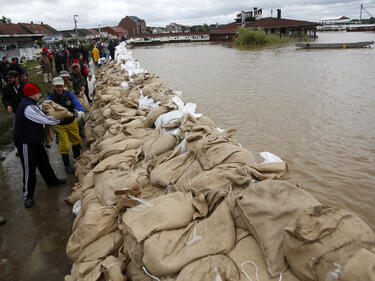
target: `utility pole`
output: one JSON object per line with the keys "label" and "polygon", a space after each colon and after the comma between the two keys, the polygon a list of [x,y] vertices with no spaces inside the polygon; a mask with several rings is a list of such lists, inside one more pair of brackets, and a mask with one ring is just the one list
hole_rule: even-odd
{"label": "utility pole", "polygon": [[362,20],[362,16],[363,4],[361,4],[360,13],[360,23]]}
{"label": "utility pole", "polygon": [[78,39],[77,24],[76,16],[77,18],[78,16],[79,15],[74,15],[73,17],[75,26],[75,32],[77,41]]}

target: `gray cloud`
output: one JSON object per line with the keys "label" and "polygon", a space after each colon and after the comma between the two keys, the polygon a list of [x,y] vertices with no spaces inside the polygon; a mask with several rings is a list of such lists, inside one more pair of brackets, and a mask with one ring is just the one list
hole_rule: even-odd
{"label": "gray cloud", "polygon": [[346,16],[353,18],[358,18],[361,1],[375,17],[375,0],[360,1],[350,0],[287,0],[283,1],[269,0],[258,0],[251,2],[243,0],[182,0],[178,1],[164,0],[109,0],[103,1],[89,0],[35,0],[31,2],[27,0],[18,0],[14,1],[0,0],[1,14],[10,18],[15,22],[45,22],[58,29],[73,29],[73,15],[78,13],[78,26],[83,28],[110,25],[117,25],[121,19],[127,15],[135,15],[146,20],[148,26],[164,26],[172,21],[184,24],[221,23],[231,23],[239,10],[249,10],[256,6],[263,9],[264,16],[269,16],[271,9],[281,8],[283,17],[288,18],[318,21],[323,18],[331,17]]}

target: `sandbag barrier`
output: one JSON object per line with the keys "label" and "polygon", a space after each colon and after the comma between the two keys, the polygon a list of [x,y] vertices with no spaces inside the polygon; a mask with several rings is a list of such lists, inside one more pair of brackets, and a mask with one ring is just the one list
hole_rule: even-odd
{"label": "sandbag barrier", "polygon": [[160,280],[180,281],[195,280],[234,280],[375,280],[375,234],[364,222],[350,212],[334,207],[322,206],[313,196],[302,189],[285,181],[289,174],[287,164],[272,154],[262,154],[267,160],[260,164],[255,162],[253,155],[235,140],[233,129],[220,130],[211,119],[196,113],[196,106],[185,101],[181,94],[170,89],[155,75],[147,73],[132,56],[124,42],[116,48],[116,62],[103,67],[97,72],[93,104],[87,117],[84,133],[89,149],[83,152],[76,166],[76,175],[79,180],[67,200],[74,205],[73,211],[77,214],[67,246],[67,255],[74,263],[70,274],[65,277],[66,281],[89,280],[135,281]]}

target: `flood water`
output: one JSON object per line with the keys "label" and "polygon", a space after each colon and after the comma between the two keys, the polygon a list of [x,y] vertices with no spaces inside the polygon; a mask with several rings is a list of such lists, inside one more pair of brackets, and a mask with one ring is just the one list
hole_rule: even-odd
{"label": "flood water", "polygon": [[[264,151],[269,151],[279,156],[288,162],[291,174],[291,182],[296,183],[316,196],[322,203],[346,208],[355,212],[375,229],[375,52],[374,48],[358,49],[316,50],[297,50],[293,44],[280,48],[244,51],[220,44],[206,43],[169,44],[136,48],[132,51],[143,67],[152,73],[158,74],[167,85],[176,90],[182,90],[186,99],[198,105],[197,111],[211,117],[220,128],[234,128],[238,130],[237,138],[244,146],[255,154]],[[318,33],[317,42],[350,42],[375,40],[375,33],[337,33]]]}

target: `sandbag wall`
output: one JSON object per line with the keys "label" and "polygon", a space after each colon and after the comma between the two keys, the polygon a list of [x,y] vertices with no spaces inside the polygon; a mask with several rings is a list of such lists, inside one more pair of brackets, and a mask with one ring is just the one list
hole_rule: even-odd
{"label": "sandbag wall", "polygon": [[67,255],[74,262],[71,274],[65,277],[66,281],[89,280],[135,281],[168,280],[184,281],[191,280],[321,280],[375,280],[375,234],[365,223],[351,213],[335,207],[323,206],[310,194],[298,187],[283,181],[288,178],[288,165],[279,159],[256,163],[252,154],[234,139],[235,129],[221,130],[211,119],[195,112],[196,106],[184,100],[181,94],[170,89],[155,75],[145,72],[126,47],[124,42],[116,48],[116,62],[102,67],[97,73],[93,104],[87,117],[84,133],[88,147],[76,164],[76,175],[79,180],[67,201],[73,204],[77,215],[67,247]]}

